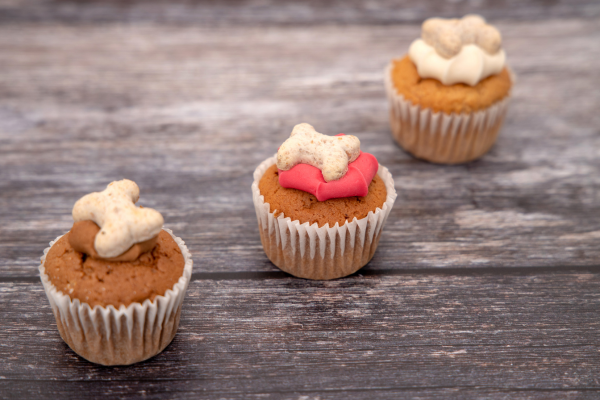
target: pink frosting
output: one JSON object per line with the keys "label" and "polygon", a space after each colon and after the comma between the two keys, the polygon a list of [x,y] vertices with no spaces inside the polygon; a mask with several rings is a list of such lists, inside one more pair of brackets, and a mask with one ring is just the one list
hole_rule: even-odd
{"label": "pink frosting", "polygon": [[358,158],[353,162],[348,165],[348,171],[341,179],[334,181],[326,182],[323,177],[321,170],[313,166],[306,164],[299,164],[286,171],[279,170],[279,182],[282,187],[297,189],[313,194],[319,201],[323,201],[333,198],[340,198],[356,196],[366,196],[368,193],[368,187],[378,170],[378,163],[376,158],[372,154],[361,152]]}

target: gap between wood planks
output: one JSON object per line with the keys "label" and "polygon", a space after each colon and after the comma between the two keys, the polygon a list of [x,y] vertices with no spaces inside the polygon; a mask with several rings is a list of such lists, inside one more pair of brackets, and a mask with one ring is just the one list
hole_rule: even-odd
{"label": "gap between wood planks", "polygon": [[[465,276],[488,275],[518,275],[549,274],[559,272],[583,272],[600,273],[600,265],[592,265],[590,266],[577,266],[555,267],[546,266],[508,267],[476,267],[454,268],[430,268],[408,269],[393,269],[361,270],[354,274],[345,278],[360,277],[379,277],[401,275],[448,275]],[[247,272],[197,272],[192,274],[191,281],[212,280],[254,280],[294,278],[293,276],[282,271],[249,271]],[[24,277],[0,277],[0,283],[21,283],[40,282],[39,276],[26,276]]]}

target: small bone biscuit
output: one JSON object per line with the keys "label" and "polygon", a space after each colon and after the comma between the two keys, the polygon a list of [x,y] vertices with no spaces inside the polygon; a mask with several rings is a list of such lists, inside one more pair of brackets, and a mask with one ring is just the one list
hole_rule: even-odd
{"label": "small bone biscuit", "polygon": [[435,48],[440,55],[446,58],[452,57],[459,53],[462,47],[462,41],[460,33],[456,27],[458,20],[446,20],[438,18],[430,18],[423,23],[422,28],[422,39],[428,44]]}
{"label": "small bone biscuit", "polygon": [[329,136],[316,132],[312,126],[306,123],[302,123],[295,126],[290,136],[280,147],[277,153],[277,167],[281,170],[288,170],[300,163],[308,164],[320,169],[326,182],[340,179],[345,175],[348,169],[348,164],[356,159],[360,154],[360,143],[359,139],[351,135],[337,136]]}
{"label": "small bone biscuit", "polygon": [[439,27],[444,24],[446,20],[439,18],[429,18],[423,22],[422,27],[422,39],[429,45],[433,46],[437,39],[438,33],[437,31]]}
{"label": "small bone biscuit", "polygon": [[467,15],[461,19],[451,19],[431,18],[425,21],[422,26],[422,38],[426,43],[435,48],[436,52],[441,56],[445,58],[451,58],[458,54],[461,50],[463,45],[474,44],[481,48],[490,54],[494,54],[501,49],[501,36],[498,30],[494,27],[487,24],[483,18],[477,15]]}
{"label": "small bone biscuit", "polygon": [[94,241],[94,246],[98,255],[104,258],[111,258],[119,256],[130,248],[133,244],[143,242],[156,236],[160,231],[164,221],[162,215],[153,209],[136,207],[135,203],[139,198],[139,188],[135,182],[126,179],[110,183],[104,191],[91,193],[81,198],[75,203],[72,213],[74,221],[92,220],[101,228]]}
{"label": "small bone biscuit", "polygon": [[458,54],[462,48],[462,40],[460,32],[455,26],[449,24],[447,25],[442,25],[437,29],[438,35],[437,41],[434,43],[434,47],[439,54],[443,57],[449,58],[454,56]]}
{"label": "small bone biscuit", "polygon": [[474,14],[468,14],[464,16],[459,20],[458,21],[462,24],[466,24],[474,26],[477,26],[486,25],[486,20],[482,17],[480,15]]}
{"label": "small bone biscuit", "polygon": [[68,239],[69,243],[73,249],[94,259],[98,259],[110,261],[125,261],[132,262],[138,259],[140,255],[148,252],[154,249],[158,239],[158,235],[146,241],[134,244],[126,251],[117,257],[106,259],[100,257],[96,251],[94,244],[96,236],[99,232],[100,228],[97,224],[90,220],[84,220],[75,222],[69,233]]}
{"label": "small bone biscuit", "polygon": [[501,35],[499,31],[494,27],[490,25],[484,25],[478,33],[476,44],[490,54],[494,54],[500,50],[502,42]]}
{"label": "small bone biscuit", "polygon": [[478,36],[478,30],[483,28],[486,24],[485,19],[478,15],[470,14],[472,15],[467,15],[462,18],[459,23],[459,28],[461,33],[462,43],[463,45],[468,44],[476,44]]}

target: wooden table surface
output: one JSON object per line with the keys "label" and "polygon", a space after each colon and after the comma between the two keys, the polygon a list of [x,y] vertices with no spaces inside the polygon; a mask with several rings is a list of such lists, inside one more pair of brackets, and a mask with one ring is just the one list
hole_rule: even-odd
{"label": "wooden table surface", "polygon": [[[0,0],[0,398],[122,398],[325,399],[470,398],[517,399],[599,398],[600,394],[600,5],[599,1],[369,1],[230,1],[224,2]],[[164,352],[148,361],[128,367],[101,367],[81,359],[61,339],[38,276],[39,257],[49,241],[71,228],[71,208],[78,198],[122,177],[132,179],[142,188],[141,204],[161,210],[167,226],[185,240],[194,257],[194,272],[183,308],[178,334]],[[373,260],[355,275],[335,281],[317,282],[294,278],[273,267],[262,250],[250,189],[254,167],[273,153],[298,122],[311,122],[320,132],[352,134],[393,173],[398,197]],[[479,12],[501,29],[510,65],[518,77],[509,114],[496,146],[482,160],[461,166],[441,166],[415,160],[395,145],[389,130],[382,75],[388,60],[402,55],[419,32],[422,20],[433,15],[456,16]]]}

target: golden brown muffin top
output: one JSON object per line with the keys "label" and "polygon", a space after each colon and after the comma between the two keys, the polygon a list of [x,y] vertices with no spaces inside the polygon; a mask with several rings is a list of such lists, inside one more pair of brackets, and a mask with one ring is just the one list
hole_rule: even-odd
{"label": "golden brown muffin top", "polygon": [[314,195],[300,190],[284,188],[279,185],[277,165],[272,165],[265,173],[259,183],[260,194],[264,196],[264,201],[270,204],[270,212],[274,212],[276,217],[283,213],[284,217],[290,217],[293,221],[298,220],[301,224],[306,222],[310,224],[317,223],[320,228],[328,223],[331,228],[337,221],[341,227],[347,220],[351,222],[354,218],[361,219],[366,217],[370,211],[375,212],[377,208],[382,208],[387,196],[387,192],[383,180],[376,174],[368,188],[368,194],[364,197],[357,197],[337,198],[319,202]]}
{"label": "golden brown muffin top", "polygon": [[436,79],[428,78],[421,78],[418,74],[416,66],[406,55],[403,59],[392,61],[391,77],[396,91],[409,101],[424,108],[429,108],[436,112],[442,111],[448,114],[453,113],[468,113],[484,109],[501,100],[508,95],[512,84],[509,72],[506,67],[498,74],[485,78],[476,85],[472,86],[460,83],[446,86]]}
{"label": "golden brown muffin top", "polygon": [[126,306],[135,302],[142,303],[147,299],[153,301],[157,295],[164,295],[167,289],[172,289],[182,275],[185,263],[184,258],[179,247],[170,234],[161,229],[156,245],[152,251],[142,254],[137,260],[129,262],[108,261],[89,257],[73,249],[69,242],[70,232],[61,237],[51,248],[48,253],[44,264],[46,273],[54,286],[64,294],[88,304],[92,307],[99,305],[104,307],[111,305],[117,308],[122,305]]}

